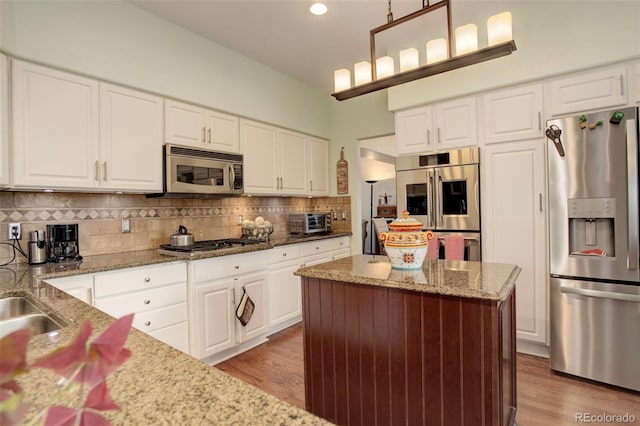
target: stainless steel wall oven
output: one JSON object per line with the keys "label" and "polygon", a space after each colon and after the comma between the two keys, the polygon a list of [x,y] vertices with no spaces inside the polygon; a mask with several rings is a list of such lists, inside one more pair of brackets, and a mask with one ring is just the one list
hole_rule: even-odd
{"label": "stainless steel wall oven", "polygon": [[479,163],[479,147],[473,147],[429,154],[396,157],[396,178],[398,211],[407,210],[412,217],[423,223],[425,229],[433,230],[442,238],[446,233],[462,233],[465,237],[465,260],[480,260],[480,188]]}

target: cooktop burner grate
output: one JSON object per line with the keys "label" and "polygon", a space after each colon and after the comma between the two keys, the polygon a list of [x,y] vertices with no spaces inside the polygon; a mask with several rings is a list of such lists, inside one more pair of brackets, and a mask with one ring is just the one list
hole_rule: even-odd
{"label": "cooktop burner grate", "polygon": [[175,246],[168,244],[159,245],[161,249],[180,253],[191,253],[216,250],[221,249],[247,245],[260,243],[263,241],[237,238],[228,238],[230,239],[207,240],[193,242],[195,244],[184,246]]}

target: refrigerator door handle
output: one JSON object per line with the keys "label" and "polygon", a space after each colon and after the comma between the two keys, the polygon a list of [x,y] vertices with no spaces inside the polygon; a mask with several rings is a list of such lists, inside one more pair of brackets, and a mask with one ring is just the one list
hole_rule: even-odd
{"label": "refrigerator door handle", "polygon": [[633,270],[638,269],[639,247],[639,222],[638,209],[639,205],[638,190],[638,165],[637,161],[638,155],[638,139],[636,123],[636,119],[630,119],[626,121],[627,147],[627,176],[628,182],[627,186],[628,190],[628,248],[627,266],[629,270]]}
{"label": "refrigerator door handle", "polygon": [[631,294],[595,290],[578,288],[570,287],[571,286],[560,285],[560,289],[561,293],[569,294],[573,294],[590,297],[616,300],[633,302],[640,303],[640,296]]}

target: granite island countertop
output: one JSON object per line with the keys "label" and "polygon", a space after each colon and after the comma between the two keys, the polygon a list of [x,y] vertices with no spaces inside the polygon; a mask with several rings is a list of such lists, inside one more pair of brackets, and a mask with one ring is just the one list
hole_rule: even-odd
{"label": "granite island countertop", "polygon": [[421,269],[407,270],[393,269],[385,256],[355,255],[322,264],[301,268],[294,274],[304,277],[408,290],[460,297],[502,301],[507,298],[514,286],[521,269],[517,265],[480,262],[444,260],[425,260]]}
{"label": "granite island countertop", "polygon": [[[132,357],[107,380],[111,395],[122,410],[103,412],[104,416],[114,424],[269,424],[331,424],[324,420],[262,391],[157,340],[133,328],[125,346],[133,352]],[[276,246],[349,235],[345,233],[311,238],[291,237],[272,242],[216,251],[188,259],[158,254],[157,250],[151,250],[85,257],[82,262],[62,264],[49,263],[39,266],[16,264],[0,268],[0,297],[15,296],[27,296],[49,315],[64,326],[56,333],[32,336],[26,355],[31,361],[73,340],[85,318],[92,322],[95,337],[112,322],[114,318],[45,283],[45,279],[74,275],[95,273],[148,265],[222,256],[272,248]],[[70,396],[56,386],[57,378],[47,371],[35,370],[19,378],[27,398],[40,408],[58,404],[69,404]],[[36,415],[32,410],[27,419]]]}

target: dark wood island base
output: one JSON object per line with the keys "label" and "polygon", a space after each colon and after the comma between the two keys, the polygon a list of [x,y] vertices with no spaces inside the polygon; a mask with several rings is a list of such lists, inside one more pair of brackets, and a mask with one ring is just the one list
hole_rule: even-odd
{"label": "dark wood island base", "polygon": [[[390,287],[377,283],[357,283],[358,279],[341,279],[336,271],[344,265],[362,273],[362,259],[352,259],[351,263],[341,260],[298,271],[302,278],[305,385],[306,410],[339,425],[515,425],[516,404],[515,349],[515,290],[513,284],[520,268],[512,265],[508,288],[490,294],[490,298],[445,294],[452,292],[438,287],[461,285],[452,283],[452,278],[468,277],[470,285],[482,288],[481,280],[488,265],[472,262],[445,263],[441,261],[425,261],[424,275],[417,279],[406,279],[407,273],[388,269]],[[362,282],[374,274],[363,273]],[[336,270],[333,274],[328,271],[331,264]]]}

